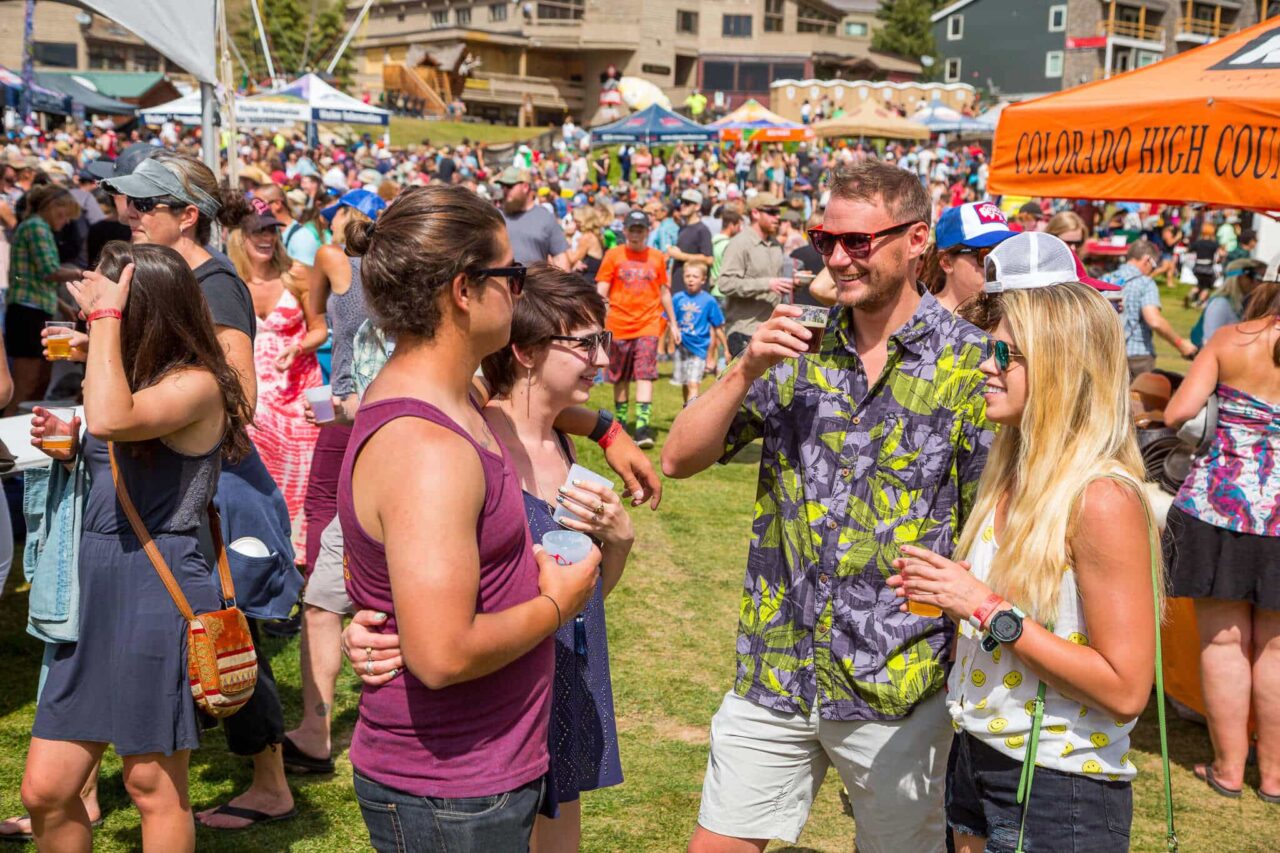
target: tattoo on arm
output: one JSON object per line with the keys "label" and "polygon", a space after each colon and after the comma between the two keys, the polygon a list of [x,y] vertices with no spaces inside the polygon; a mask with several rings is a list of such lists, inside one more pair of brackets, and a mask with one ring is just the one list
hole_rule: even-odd
{"label": "tattoo on arm", "polygon": [[328,703],[321,702],[316,705],[314,709],[316,715],[320,717],[325,717],[329,716],[330,706]]}

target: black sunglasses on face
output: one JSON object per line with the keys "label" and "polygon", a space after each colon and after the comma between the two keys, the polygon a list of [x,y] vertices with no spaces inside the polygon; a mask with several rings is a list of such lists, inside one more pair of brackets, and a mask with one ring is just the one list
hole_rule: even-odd
{"label": "black sunglasses on face", "polygon": [[761,207],[756,209],[761,213],[777,218],[780,214],[780,208],[774,207]]}
{"label": "black sunglasses on face", "polygon": [[135,209],[139,214],[147,214],[152,212],[159,207],[170,208],[176,206],[164,200],[162,197],[139,198],[131,197],[127,197],[127,203]]}
{"label": "black sunglasses on face", "polygon": [[952,251],[954,255],[972,255],[980,266],[984,264],[986,257],[990,254],[994,247],[968,247],[966,246]]}
{"label": "black sunglasses on face", "polygon": [[1009,344],[1000,340],[996,340],[993,344],[994,359],[998,368],[1002,371],[1007,371],[1014,359],[1023,357],[1023,355]]}
{"label": "black sunglasses on face", "polygon": [[481,279],[491,277],[505,278],[512,295],[519,296],[523,289],[528,269],[518,261],[509,266],[479,269],[474,272],[474,276]]}
{"label": "black sunglasses on face", "polygon": [[850,258],[864,259],[870,256],[872,243],[877,238],[903,232],[919,222],[919,220],[911,220],[877,232],[856,232],[834,233],[826,231],[820,226],[807,231],[812,246],[822,257],[830,257],[834,252],[838,242]]}
{"label": "black sunglasses on face", "polygon": [[601,331],[588,335],[579,336],[563,335],[553,335],[549,338],[554,341],[561,341],[572,344],[577,349],[584,351],[589,359],[594,360],[599,353],[609,354],[612,342],[612,331]]}

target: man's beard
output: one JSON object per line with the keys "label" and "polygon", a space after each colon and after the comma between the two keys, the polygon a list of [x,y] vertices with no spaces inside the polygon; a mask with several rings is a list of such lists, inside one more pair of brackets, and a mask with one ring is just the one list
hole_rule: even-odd
{"label": "man's beard", "polygon": [[524,212],[526,199],[522,197],[516,198],[509,196],[503,200],[502,205],[503,210],[507,215],[512,215]]}
{"label": "man's beard", "polygon": [[896,301],[906,283],[907,277],[888,277],[883,273],[869,270],[853,285],[860,288],[861,292],[855,294],[846,290],[842,292],[837,280],[837,299],[841,305],[869,312],[874,312]]}

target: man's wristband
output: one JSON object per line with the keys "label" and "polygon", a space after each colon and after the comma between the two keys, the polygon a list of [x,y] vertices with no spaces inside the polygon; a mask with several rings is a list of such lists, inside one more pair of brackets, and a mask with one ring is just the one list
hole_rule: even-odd
{"label": "man's wristband", "polygon": [[622,426],[621,422],[615,420],[608,428],[604,436],[597,442],[602,449],[608,449],[622,431]]}
{"label": "man's wristband", "polygon": [[994,612],[1005,600],[999,595],[992,592],[974,612],[969,621],[974,628],[980,632],[984,630],[987,621]]}
{"label": "man's wristband", "polygon": [[615,420],[613,413],[606,409],[602,409],[598,411],[596,424],[588,437],[593,442],[600,442],[604,437]]}
{"label": "man's wristband", "polygon": [[113,318],[117,320],[122,320],[122,312],[118,309],[108,308],[97,309],[90,313],[86,319],[86,326],[90,326],[95,320],[106,318]]}

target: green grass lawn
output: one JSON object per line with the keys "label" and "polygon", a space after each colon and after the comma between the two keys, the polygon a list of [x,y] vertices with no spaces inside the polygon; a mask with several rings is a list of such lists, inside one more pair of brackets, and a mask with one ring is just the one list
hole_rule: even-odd
{"label": "green grass lawn", "polygon": [[419,144],[424,138],[430,140],[433,145],[456,145],[465,138],[473,142],[492,144],[529,140],[545,132],[546,128],[538,127],[522,128],[477,122],[438,121],[395,116],[389,120],[392,146],[411,146]]}
{"label": "green grass lawn", "polygon": [[[680,851],[695,823],[708,745],[708,724],[734,674],[734,643],[756,473],[749,449],[743,461],[719,467],[689,481],[669,482],[661,511],[634,510],[638,543],[628,570],[608,602],[610,649],[625,785],[584,796],[584,851]],[[1185,851],[1269,851],[1280,847],[1280,813],[1249,794],[1237,802],[1217,797],[1192,776],[1192,764],[1211,758],[1208,739],[1203,727],[1173,719],[1170,730],[1179,835]],[[367,849],[367,836],[351,789],[351,768],[342,752],[333,778],[293,780],[299,818],[234,834],[199,829],[198,846],[203,851],[347,851]],[[18,791],[33,713],[40,649],[25,633],[26,588],[12,580],[0,604],[0,661],[4,662],[5,688],[0,694],[0,815],[20,811]],[[1140,775],[1135,786],[1134,850],[1163,850],[1163,815],[1154,702],[1136,731],[1135,748]],[[191,795],[197,809],[219,804],[248,783],[249,763],[227,754],[221,733],[213,731],[192,758]],[[832,774],[824,785],[799,846],[773,845],[772,850],[852,851],[855,828],[840,808],[838,779]],[[109,751],[101,781],[106,823],[97,833],[97,850],[136,850],[140,845],[138,817],[122,789],[119,761]],[[290,723],[298,719],[300,702],[297,642],[270,642],[264,650],[272,658]],[[336,705],[337,744],[349,742],[358,698],[356,677],[344,671]],[[659,434],[664,435],[679,407],[679,391],[664,380],[659,383],[655,412]],[[1181,308],[1182,291],[1166,291],[1166,308],[1176,328],[1185,335],[1195,318]],[[583,464],[606,471],[597,451],[581,442]],[[596,389],[595,403],[607,403],[608,386]],[[1186,368],[1176,357],[1163,362],[1172,369]],[[1257,785],[1256,770],[1251,769],[1246,782]]]}

